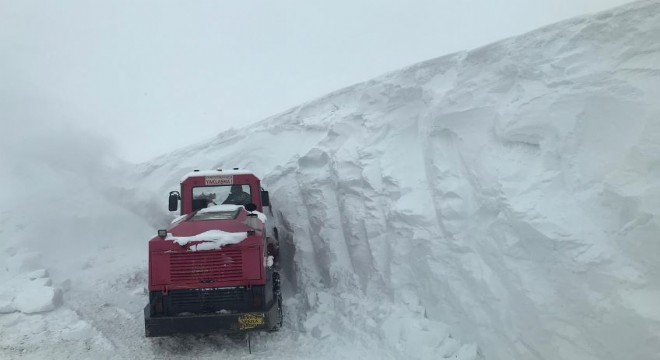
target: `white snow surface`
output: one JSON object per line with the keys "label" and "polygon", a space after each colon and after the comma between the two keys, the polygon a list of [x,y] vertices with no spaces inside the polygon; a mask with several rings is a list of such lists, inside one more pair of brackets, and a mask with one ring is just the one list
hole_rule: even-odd
{"label": "white snow surface", "polygon": [[[88,161],[85,167],[48,166],[37,169],[19,162],[21,176],[2,178],[3,199],[20,190],[46,202],[36,217],[33,202],[5,202],[0,219],[0,280],[22,278],[12,291],[1,281],[0,306],[13,312],[0,315],[0,358],[141,358],[442,359],[657,359],[660,352],[660,241],[660,1],[642,1],[592,16],[577,18],[477,49],[441,57],[341,90],[241,130],[222,133],[213,141],[173,152],[133,169],[120,168],[116,175],[88,169],[100,162]],[[190,169],[249,168],[262,178],[274,205],[270,218],[279,228],[285,314],[284,329],[252,338],[253,355],[243,345],[218,335],[143,339],[142,309],[146,301],[146,241],[172,219],[166,210],[167,194]],[[61,302],[54,300],[52,310],[28,315],[14,309],[16,293],[42,278],[31,273],[45,268],[52,284],[38,283],[62,292]],[[35,156],[40,165],[62,157]]]}
{"label": "white snow surface", "polygon": [[237,209],[242,208],[244,207],[240,205],[228,204],[219,204],[217,205],[213,205],[199,210],[198,213],[218,212],[229,211],[227,212],[239,210]]}
{"label": "white snow surface", "polygon": [[220,249],[222,247],[227,245],[240,243],[242,241],[247,238],[247,232],[234,233],[217,230],[209,230],[194,236],[186,237],[174,236],[170,233],[167,234],[166,240],[172,241],[181,246],[187,245],[192,242],[202,241],[202,243],[191,245],[189,249],[191,251],[199,251]]}
{"label": "white snow surface", "polygon": [[235,169],[231,168],[229,169],[203,170],[197,169],[199,171],[191,171],[187,173],[180,178],[180,183],[187,179],[191,177],[210,176],[233,175],[252,175],[253,172],[243,169]]}
{"label": "white snow surface", "polygon": [[[227,211],[234,211],[240,208],[244,208],[244,205],[222,204],[217,205],[213,205],[199,210],[198,213],[218,212]],[[268,219],[267,215],[261,212],[257,211],[252,211],[251,214],[256,214],[258,219],[262,222],[266,223]],[[186,216],[180,216],[171,221],[174,223],[180,220]]]}
{"label": "white snow surface", "polygon": [[251,214],[256,214],[258,219],[263,223],[267,223],[268,219],[268,216],[265,214],[261,212],[257,211],[252,211]]}

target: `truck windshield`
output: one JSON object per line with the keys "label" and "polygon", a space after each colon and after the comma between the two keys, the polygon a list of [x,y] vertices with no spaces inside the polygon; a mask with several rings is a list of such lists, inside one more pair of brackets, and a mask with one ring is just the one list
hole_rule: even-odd
{"label": "truck windshield", "polygon": [[235,219],[238,215],[242,207],[228,208],[222,208],[220,205],[215,207],[201,210],[196,213],[190,220],[194,221],[203,220],[231,220]]}
{"label": "truck windshield", "polygon": [[197,187],[192,188],[192,198],[195,210],[209,206],[214,205],[226,204],[245,205],[251,202],[250,185],[245,185],[236,184],[232,185],[209,186]]}

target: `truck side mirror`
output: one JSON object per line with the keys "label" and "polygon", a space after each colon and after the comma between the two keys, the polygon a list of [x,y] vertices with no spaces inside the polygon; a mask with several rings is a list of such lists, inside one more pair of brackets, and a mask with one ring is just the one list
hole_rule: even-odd
{"label": "truck side mirror", "polygon": [[180,200],[180,196],[179,192],[175,191],[171,191],[169,195],[169,211],[176,211],[178,208],[178,201]]}
{"label": "truck side mirror", "polygon": [[269,195],[268,191],[262,190],[261,191],[261,198],[262,206],[270,206]]}

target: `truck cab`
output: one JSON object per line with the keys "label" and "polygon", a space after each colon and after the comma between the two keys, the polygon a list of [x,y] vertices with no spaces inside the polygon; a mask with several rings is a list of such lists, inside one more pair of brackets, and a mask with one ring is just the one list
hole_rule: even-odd
{"label": "truck cab", "polygon": [[169,196],[169,211],[180,211],[180,216],[149,241],[149,276],[148,280],[149,302],[144,310],[146,337],[164,336],[182,333],[241,332],[276,329],[281,326],[282,316],[279,274],[274,265],[277,254],[277,234],[263,210],[270,207],[268,192],[262,189],[260,179],[248,171],[233,169],[229,170],[193,171],[182,178],[179,191],[172,191]]}

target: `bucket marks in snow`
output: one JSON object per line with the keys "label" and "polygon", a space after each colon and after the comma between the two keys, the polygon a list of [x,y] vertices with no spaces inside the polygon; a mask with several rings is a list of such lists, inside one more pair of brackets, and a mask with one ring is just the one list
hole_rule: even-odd
{"label": "bucket marks in snow", "polygon": [[367,215],[374,207],[378,197],[375,191],[369,186],[362,172],[362,165],[346,161],[337,162],[335,155],[318,148],[314,148],[297,162],[299,166],[295,174],[299,189],[299,193],[305,212],[300,214],[298,223],[308,222],[308,240],[303,233],[296,237],[302,242],[310,242],[308,248],[312,249],[315,260],[310,263],[322,277],[325,286],[348,290],[360,289],[364,291],[371,276],[374,261],[367,234],[374,231],[375,226],[369,223],[371,217]]}

